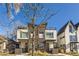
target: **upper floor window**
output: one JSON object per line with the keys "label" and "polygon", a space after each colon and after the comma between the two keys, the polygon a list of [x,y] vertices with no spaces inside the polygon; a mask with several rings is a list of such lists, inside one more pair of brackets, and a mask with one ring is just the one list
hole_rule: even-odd
{"label": "upper floor window", "polygon": [[75,30],[70,24],[69,27],[69,32],[73,33]]}
{"label": "upper floor window", "polygon": [[44,32],[39,32],[39,38],[44,38]]}
{"label": "upper floor window", "polygon": [[53,38],[54,36],[53,32],[47,32],[46,35],[47,38]]}
{"label": "upper floor window", "polygon": [[76,42],[77,40],[77,39],[76,35],[70,35],[70,42]]}
{"label": "upper floor window", "polygon": [[28,32],[20,32],[20,38],[28,38]]}
{"label": "upper floor window", "polygon": [[72,26],[69,25],[69,32],[72,32]]}
{"label": "upper floor window", "polygon": [[39,32],[40,34],[44,34],[44,32]]}

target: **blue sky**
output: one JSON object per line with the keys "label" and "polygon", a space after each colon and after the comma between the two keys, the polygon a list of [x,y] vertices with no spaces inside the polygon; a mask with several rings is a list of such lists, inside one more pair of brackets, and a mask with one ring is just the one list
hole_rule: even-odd
{"label": "blue sky", "polygon": [[[74,24],[75,24],[79,22],[79,4],[43,4],[45,8],[47,8],[51,10],[53,12],[54,11],[58,11],[58,12],[55,16],[51,17],[48,21],[48,26],[47,24],[48,29],[50,27],[55,27],[57,30],[58,31],[67,21],[72,20]],[[0,5],[0,23],[2,23],[7,29],[12,30],[11,27],[12,29],[12,25],[8,26],[9,21],[10,22],[7,16],[6,9],[7,8],[3,5]],[[16,15],[15,16],[15,22],[17,23],[18,21],[19,25],[21,23],[22,24],[26,24],[27,22],[27,18],[24,18],[24,14],[23,16],[22,12],[20,12]],[[2,29],[5,27],[1,26],[0,27],[0,34],[5,34],[6,33],[5,29]],[[40,17],[36,23],[38,24],[40,22],[41,18]]]}

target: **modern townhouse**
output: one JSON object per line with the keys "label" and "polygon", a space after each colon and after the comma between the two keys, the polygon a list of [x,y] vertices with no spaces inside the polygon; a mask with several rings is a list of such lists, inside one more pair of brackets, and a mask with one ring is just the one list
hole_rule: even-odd
{"label": "modern townhouse", "polygon": [[[39,50],[43,49],[42,50],[50,51],[54,49],[54,45],[56,44],[57,38],[57,33],[56,29],[46,29],[46,24],[45,23],[43,24],[39,25],[41,26],[35,25],[35,27],[37,27],[33,32],[32,25],[33,24],[28,24],[28,26],[23,28],[18,28],[17,33],[17,42],[19,42],[19,48],[23,50],[21,51],[27,52],[32,49],[32,39],[34,39],[33,41],[34,43],[33,44],[33,48],[34,50],[41,49]],[[34,34],[33,35],[33,33],[34,33]]]}
{"label": "modern townhouse", "polygon": [[24,28],[19,28],[17,31],[17,42],[19,42],[18,47],[19,49],[20,47],[23,51],[24,53],[26,49],[27,52],[28,50],[28,46],[27,46],[29,41],[29,37],[28,28],[26,27]]}
{"label": "modern townhouse", "polygon": [[45,47],[46,51],[50,51],[50,52],[55,49],[57,42],[57,33],[56,29],[52,28],[50,29],[46,29],[45,32],[45,45],[46,49]]}
{"label": "modern townhouse", "polygon": [[60,53],[61,52],[66,52],[64,53],[75,52],[79,52],[78,49],[79,51],[78,47],[79,49],[78,43],[79,45],[79,41],[77,40],[79,40],[78,36],[79,32],[77,31],[79,31],[77,25],[74,25],[72,21],[68,21],[59,31],[58,33],[58,37],[57,41]]}

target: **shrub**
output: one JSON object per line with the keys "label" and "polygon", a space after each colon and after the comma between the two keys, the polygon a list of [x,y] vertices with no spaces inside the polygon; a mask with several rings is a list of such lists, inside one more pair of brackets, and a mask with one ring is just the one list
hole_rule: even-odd
{"label": "shrub", "polygon": [[[38,51],[34,51],[34,55],[33,53],[34,56],[48,56],[48,53],[44,51],[45,52],[41,52],[39,49]],[[29,55],[32,55],[32,53],[32,51],[29,51]]]}

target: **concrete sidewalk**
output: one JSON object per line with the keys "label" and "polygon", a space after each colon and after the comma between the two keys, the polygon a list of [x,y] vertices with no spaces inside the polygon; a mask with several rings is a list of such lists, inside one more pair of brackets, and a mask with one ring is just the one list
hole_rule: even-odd
{"label": "concrete sidewalk", "polygon": [[71,56],[71,55],[60,53],[56,54],[50,54],[47,56]]}

